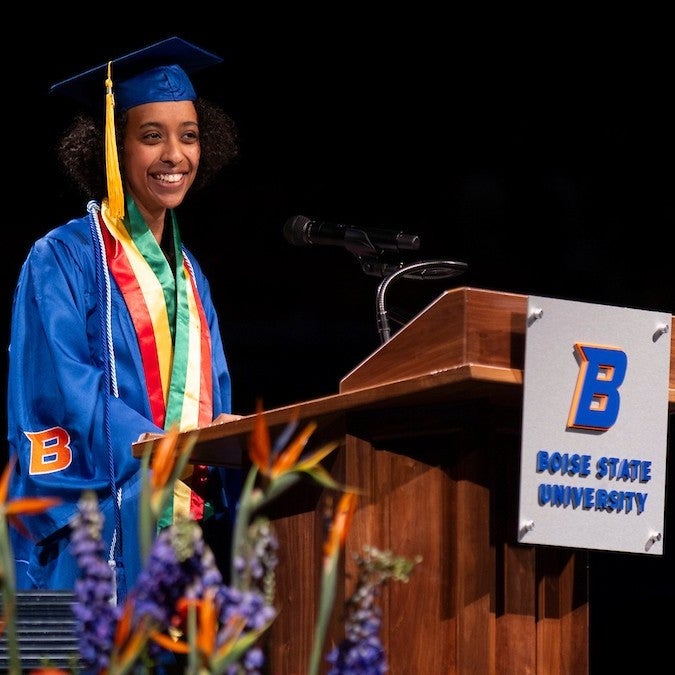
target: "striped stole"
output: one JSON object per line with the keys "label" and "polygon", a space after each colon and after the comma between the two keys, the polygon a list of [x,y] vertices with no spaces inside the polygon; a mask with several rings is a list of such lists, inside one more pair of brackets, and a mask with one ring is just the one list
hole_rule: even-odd
{"label": "striped stole", "polygon": [[[119,219],[111,218],[104,200],[101,215],[104,226],[102,230],[108,267],[123,296],[137,335],[153,423],[166,430],[175,427],[183,431],[209,425],[213,420],[211,344],[210,333],[190,262],[183,254],[175,213],[171,212],[176,262],[174,274],[160,246],[144,221],[133,200],[126,198],[128,226]],[[159,526],[166,526],[179,517],[201,519],[210,515],[211,508],[194,488],[205,483],[207,467],[189,465],[193,470],[190,478],[176,483],[173,503],[160,520]]]}

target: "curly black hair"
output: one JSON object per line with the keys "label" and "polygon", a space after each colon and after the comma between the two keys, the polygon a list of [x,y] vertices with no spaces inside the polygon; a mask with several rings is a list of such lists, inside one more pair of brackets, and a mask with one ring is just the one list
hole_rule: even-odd
{"label": "curly black hair", "polygon": [[[104,140],[104,127],[102,121],[85,114],[78,114],[57,144],[57,156],[69,176],[87,199],[99,199],[107,193],[105,165]],[[221,109],[203,98],[198,98],[195,102],[199,123],[201,154],[198,172],[192,188],[196,190],[209,184],[220,170],[234,161],[239,155],[238,133],[234,121]],[[123,132],[127,118],[126,112],[122,112],[116,120],[116,133],[119,152],[123,151]]]}

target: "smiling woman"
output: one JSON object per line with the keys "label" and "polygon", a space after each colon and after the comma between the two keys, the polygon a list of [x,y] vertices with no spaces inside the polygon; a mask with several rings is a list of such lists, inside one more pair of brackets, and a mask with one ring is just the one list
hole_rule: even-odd
{"label": "smiling woman", "polygon": [[[103,536],[118,603],[136,581],[141,562],[137,541],[140,462],[132,456],[131,446],[141,435],[206,426],[232,412],[230,376],[209,284],[198,262],[182,242],[176,211],[191,188],[204,184],[237,156],[237,133],[231,118],[198,97],[190,77],[202,69],[219,65],[221,58],[175,36],[113,60],[52,86],[52,92],[72,97],[91,111],[106,110],[105,123],[97,115],[79,114],[59,146],[59,156],[69,174],[88,200],[86,214],[54,229],[36,241],[22,267],[13,303],[9,368],[8,417],[10,456],[17,461],[10,488],[12,498],[56,496],[60,505],[29,520],[30,537],[13,536],[18,589],[72,589],[78,571],[67,549],[69,525],[83,489],[95,490],[105,521]],[[227,535],[238,491],[238,473],[196,465],[178,484],[159,524],[164,527],[183,514],[201,521],[206,532],[219,520],[215,552],[227,557]]]}

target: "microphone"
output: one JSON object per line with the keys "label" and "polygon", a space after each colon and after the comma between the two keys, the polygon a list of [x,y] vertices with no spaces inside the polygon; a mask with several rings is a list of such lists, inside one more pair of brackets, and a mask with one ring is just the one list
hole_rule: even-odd
{"label": "microphone", "polygon": [[409,234],[399,231],[380,229],[366,228],[314,220],[302,215],[297,215],[287,220],[283,229],[285,238],[290,244],[298,246],[323,245],[341,246],[349,250],[358,257],[366,255],[378,255],[384,252],[417,251],[420,247],[420,237],[416,234]]}

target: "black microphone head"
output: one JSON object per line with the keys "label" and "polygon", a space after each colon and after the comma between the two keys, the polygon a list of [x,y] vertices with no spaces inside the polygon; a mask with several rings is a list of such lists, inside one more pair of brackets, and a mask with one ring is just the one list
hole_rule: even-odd
{"label": "black microphone head", "polygon": [[290,218],[285,222],[283,230],[285,238],[290,244],[298,246],[306,245],[310,243],[308,236],[308,228],[312,220],[302,215],[297,215]]}

